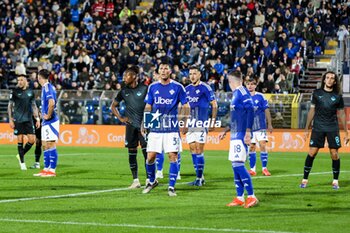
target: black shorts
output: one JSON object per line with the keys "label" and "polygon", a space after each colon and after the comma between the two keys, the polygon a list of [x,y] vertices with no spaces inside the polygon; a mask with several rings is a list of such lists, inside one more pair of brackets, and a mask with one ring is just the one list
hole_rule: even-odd
{"label": "black shorts", "polygon": [[15,135],[22,135],[35,134],[35,127],[33,123],[34,122],[23,122],[19,123],[15,122],[14,136]]}
{"label": "black shorts", "polygon": [[136,148],[140,143],[141,148],[146,148],[147,144],[145,139],[142,135],[140,129],[130,125],[126,125],[125,143],[125,147],[130,148]]}
{"label": "black shorts", "polygon": [[312,131],[311,136],[310,142],[309,146],[312,147],[320,148],[324,148],[325,140],[327,137],[328,147],[331,149],[337,149],[341,147],[341,142],[340,138],[339,131],[331,132],[322,132]]}

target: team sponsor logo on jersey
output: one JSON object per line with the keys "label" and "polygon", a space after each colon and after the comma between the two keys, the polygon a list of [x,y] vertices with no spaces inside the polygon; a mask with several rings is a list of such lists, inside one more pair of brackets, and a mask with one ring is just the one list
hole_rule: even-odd
{"label": "team sponsor logo on jersey", "polygon": [[196,94],[199,94],[200,92],[200,90],[196,90]]}
{"label": "team sponsor logo on jersey", "polygon": [[198,102],[199,98],[200,97],[194,97],[188,96],[188,101],[192,103],[194,103]]}
{"label": "team sponsor logo on jersey", "polygon": [[175,92],[172,88],[169,92],[172,96]]}
{"label": "team sponsor logo on jersey", "polygon": [[155,93],[155,94],[159,94],[159,93],[158,89]]}
{"label": "team sponsor logo on jersey", "polygon": [[336,97],[334,96],[332,96],[331,99],[333,102],[336,101]]}
{"label": "team sponsor logo on jersey", "polygon": [[141,96],[142,94],[139,90],[136,94],[137,96]]}
{"label": "team sponsor logo on jersey", "polygon": [[171,105],[173,103],[173,99],[169,99],[161,97],[157,97],[155,100],[155,104],[162,104]]}

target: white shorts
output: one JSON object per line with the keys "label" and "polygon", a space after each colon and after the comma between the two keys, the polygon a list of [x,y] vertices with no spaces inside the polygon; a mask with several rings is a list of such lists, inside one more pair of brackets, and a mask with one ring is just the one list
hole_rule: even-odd
{"label": "white shorts", "polygon": [[42,126],[41,132],[42,136],[42,141],[57,141],[59,137],[59,122],[58,120],[56,121]]}
{"label": "white shorts", "polygon": [[257,142],[264,141],[268,142],[268,138],[266,130],[261,130],[253,132],[253,136],[251,140],[252,145],[253,144],[256,144]]}
{"label": "white shorts", "polygon": [[181,138],[178,132],[164,133],[158,133],[150,132],[148,136],[147,147],[147,152],[153,152],[162,153],[164,150],[164,153],[175,152],[181,152],[182,150]]}
{"label": "white shorts", "polygon": [[186,134],[186,139],[187,143],[190,143],[188,144],[195,142],[201,143],[205,143],[206,142],[207,134],[206,130],[204,129],[200,131],[191,131],[187,133]]}
{"label": "white shorts", "polygon": [[232,161],[236,161],[245,162],[247,157],[247,151],[248,151],[247,147],[241,139],[235,139],[230,141],[229,160]]}

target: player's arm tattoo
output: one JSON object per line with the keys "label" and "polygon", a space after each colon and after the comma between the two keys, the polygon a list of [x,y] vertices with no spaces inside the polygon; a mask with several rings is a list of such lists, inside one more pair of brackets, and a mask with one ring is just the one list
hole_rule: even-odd
{"label": "player's arm tattoo", "polygon": [[33,99],[31,104],[33,112],[33,114],[34,118],[38,121],[40,120],[39,118],[39,114],[38,110],[39,111],[36,104],[35,100]]}
{"label": "player's arm tattoo", "polygon": [[308,130],[310,128],[312,120],[313,120],[315,113],[315,105],[312,104],[308,113],[307,120],[305,128],[305,130]]}
{"label": "player's arm tattoo", "polygon": [[48,118],[51,118],[54,110],[55,103],[54,99],[49,99],[48,108],[48,112],[47,114]]}
{"label": "player's arm tattoo", "polygon": [[212,117],[211,115],[212,120],[215,120],[217,116],[218,105],[216,100],[211,101],[210,103],[212,107]]}
{"label": "player's arm tattoo", "polygon": [[8,113],[9,121],[13,121],[13,114],[12,116],[14,103],[11,99],[8,104]]}

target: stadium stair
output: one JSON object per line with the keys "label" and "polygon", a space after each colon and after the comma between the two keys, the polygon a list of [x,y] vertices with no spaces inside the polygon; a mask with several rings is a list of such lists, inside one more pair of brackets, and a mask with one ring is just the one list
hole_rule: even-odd
{"label": "stadium stair", "polygon": [[[315,59],[311,61],[309,61],[307,68],[304,73],[304,74],[300,80],[299,85],[299,92],[302,93],[310,93],[315,89],[316,89],[318,84],[321,80],[322,74],[327,71],[327,67],[331,62],[332,56],[333,58],[336,54],[337,45],[337,41],[333,40],[334,39],[329,39],[326,44],[324,52],[322,55],[315,55]],[[317,62],[314,61],[317,60]]]}
{"label": "stadium stair", "polygon": [[308,67],[304,73],[304,74],[301,80],[300,78],[299,88],[299,92],[302,93],[310,93],[317,88],[317,84],[321,81],[322,75],[323,73],[327,71],[327,68],[321,67]]}
{"label": "stadium stair", "polygon": [[141,1],[134,11],[135,14],[138,15],[142,13],[143,12],[150,10],[153,6],[154,0],[145,0]]}

